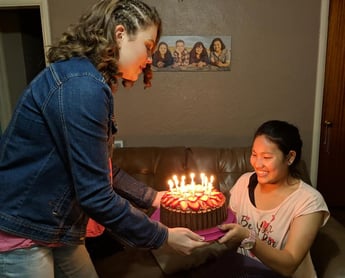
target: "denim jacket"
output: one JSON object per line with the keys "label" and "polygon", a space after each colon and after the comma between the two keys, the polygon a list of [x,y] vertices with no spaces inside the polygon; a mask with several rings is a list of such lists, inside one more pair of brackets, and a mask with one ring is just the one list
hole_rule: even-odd
{"label": "denim jacket", "polygon": [[113,100],[112,92],[102,76],[87,58],[74,58],[69,60],[53,63],[39,74],[24,91],[16,106],[12,119],[0,139],[0,230],[23,237],[48,243],[79,244],[85,239],[85,228],[89,216],[109,229],[125,243],[131,246],[154,248],[161,246],[167,237],[167,228],[159,223],[151,221],[145,214],[131,206],[129,202],[116,194],[112,187],[108,162],[109,155],[108,143],[112,136]]}

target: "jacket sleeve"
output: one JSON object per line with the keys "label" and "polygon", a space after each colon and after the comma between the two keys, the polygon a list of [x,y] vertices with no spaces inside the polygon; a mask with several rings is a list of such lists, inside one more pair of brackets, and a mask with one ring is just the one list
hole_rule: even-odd
{"label": "jacket sleeve", "polygon": [[113,187],[116,192],[120,195],[136,205],[141,208],[146,209],[150,208],[157,193],[153,188],[137,180],[131,176],[125,171],[121,169],[115,165],[113,165]]}
{"label": "jacket sleeve", "polygon": [[[59,94],[59,107],[56,113],[56,118],[60,119],[64,128],[64,142],[68,167],[72,179],[73,193],[75,197],[76,203],[71,205],[80,206],[85,213],[94,220],[107,228],[125,243],[131,246],[150,248],[158,248],[164,243],[168,235],[167,227],[158,222],[152,220],[142,212],[134,207],[130,203],[115,192],[111,184],[110,171],[108,162],[109,120],[112,109],[112,95],[109,87],[89,76],[71,78],[62,84]],[[70,208],[72,213],[74,208]]]}

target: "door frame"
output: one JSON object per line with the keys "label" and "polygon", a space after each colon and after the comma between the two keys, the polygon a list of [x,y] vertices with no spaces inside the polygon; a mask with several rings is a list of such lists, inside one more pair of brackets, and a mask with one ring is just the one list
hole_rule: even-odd
{"label": "door frame", "polygon": [[[46,49],[50,44],[51,46],[51,34],[49,20],[48,0],[0,0],[0,8],[14,8],[38,6],[40,9],[41,21],[42,27],[43,39],[44,49]],[[46,62],[47,64],[47,59]]]}
{"label": "door frame", "polygon": [[[43,46],[45,51],[50,44],[51,46],[51,34],[49,21],[48,0],[0,0],[0,8],[12,8],[35,7],[39,7],[40,11],[41,22],[43,42]],[[6,68],[4,62],[4,54],[2,46],[2,36],[0,32],[0,87],[1,91],[0,112],[0,119],[1,127],[5,127],[9,121],[12,113],[10,106],[9,90],[7,80]],[[46,65],[47,64],[47,60],[45,56]]]}
{"label": "door frame", "polygon": [[321,124],[322,112],[323,98],[324,82],[326,59],[327,46],[328,26],[329,0],[321,0],[320,25],[319,45],[317,70],[315,95],[314,110],[313,133],[312,145],[311,154],[310,177],[313,186],[317,188],[317,181],[319,156],[319,152],[321,129]]}

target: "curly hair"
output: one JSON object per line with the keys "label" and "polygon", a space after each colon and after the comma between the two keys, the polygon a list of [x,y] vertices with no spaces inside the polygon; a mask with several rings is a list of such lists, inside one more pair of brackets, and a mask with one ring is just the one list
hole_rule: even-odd
{"label": "curly hair", "polygon": [[214,43],[217,41],[219,41],[221,45],[221,50],[225,49],[226,47],[224,43],[221,38],[217,37],[218,38],[214,38],[211,43],[209,48],[211,52],[214,52],[215,51],[214,47]]}
{"label": "curly hair", "polygon": [[[208,54],[206,49],[204,45],[201,41],[199,41],[195,43],[191,51],[190,52],[190,63],[194,61],[201,60],[205,61],[206,59],[208,62]],[[199,48],[197,47],[202,47],[202,53],[200,55],[200,59],[198,59],[197,57],[196,48]]]}
{"label": "curly hair", "polygon": [[[153,25],[157,26],[158,31],[156,41],[159,41],[161,33],[161,19],[156,9],[139,0],[101,0],[92,6],[90,10],[81,16],[77,24],[69,26],[66,32],[63,33],[61,38],[56,44],[51,46],[47,53],[48,62],[52,63],[58,61],[67,60],[73,57],[85,57],[89,59],[102,74],[110,87],[117,83],[116,77],[120,77],[118,70],[119,48],[115,39],[114,34],[115,27],[120,24],[124,26],[129,35],[135,36],[139,30],[144,30]],[[151,85],[152,74],[151,65],[148,63],[143,71],[145,88],[150,87]],[[123,85],[128,87],[133,85],[133,81],[123,79]]]}

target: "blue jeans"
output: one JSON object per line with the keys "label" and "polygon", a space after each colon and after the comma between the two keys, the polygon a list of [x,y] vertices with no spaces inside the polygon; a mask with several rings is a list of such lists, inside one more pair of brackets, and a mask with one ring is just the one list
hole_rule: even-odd
{"label": "blue jeans", "polygon": [[41,247],[36,246],[31,248],[17,249],[7,252],[0,253],[0,278],[36,278],[40,277],[49,278],[63,278],[67,277],[72,278],[97,278],[98,276],[87,251],[84,245],[79,245],[77,246],[67,246],[55,248]]}

